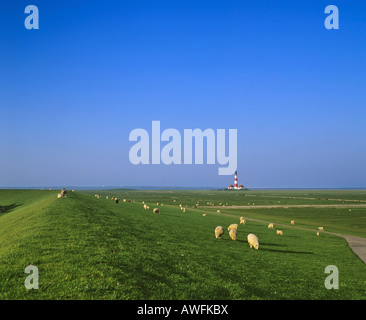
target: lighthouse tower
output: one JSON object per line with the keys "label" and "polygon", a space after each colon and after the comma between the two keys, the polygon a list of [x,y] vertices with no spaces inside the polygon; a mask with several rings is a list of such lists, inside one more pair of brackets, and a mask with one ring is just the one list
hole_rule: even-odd
{"label": "lighthouse tower", "polygon": [[241,183],[238,187],[237,172],[238,171],[235,171],[234,178],[234,185],[231,184],[228,188],[228,189],[243,190],[241,189],[246,190],[246,189]]}
{"label": "lighthouse tower", "polygon": [[237,175],[237,171],[235,171],[234,182],[234,189],[238,189]]}

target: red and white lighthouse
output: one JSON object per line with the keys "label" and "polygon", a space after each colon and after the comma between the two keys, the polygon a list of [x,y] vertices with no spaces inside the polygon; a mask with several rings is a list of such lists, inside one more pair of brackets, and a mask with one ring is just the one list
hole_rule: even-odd
{"label": "red and white lighthouse", "polygon": [[237,175],[237,171],[235,171],[234,182],[234,189],[238,189]]}
{"label": "red and white lighthouse", "polygon": [[246,190],[246,189],[241,183],[238,187],[237,171],[235,171],[234,178],[234,185],[231,184],[228,188],[229,189],[240,190],[244,189],[242,190]]}

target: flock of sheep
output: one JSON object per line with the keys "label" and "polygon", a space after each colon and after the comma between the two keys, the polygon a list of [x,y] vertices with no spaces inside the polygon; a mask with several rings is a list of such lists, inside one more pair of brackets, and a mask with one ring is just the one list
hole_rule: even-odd
{"label": "flock of sheep", "polygon": [[[254,234],[250,233],[247,237],[248,245],[249,243],[250,248],[253,248],[257,250],[259,249],[259,244],[258,237]],[[235,241],[237,238],[237,234],[238,224],[234,223],[236,224],[231,224],[228,228],[230,238]],[[217,226],[215,229],[215,237],[217,238],[221,238],[221,237],[224,233],[224,227],[222,226]],[[318,227],[317,236],[319,237],[320,234],[319,231],[324,231],[324,227]],[[246,224],[246,219],[245,221],[244,217],[240,217],[240,224]],[[283,231],[281,230],[276,230],[276,234],[282,236],[283,236]],[[274,229],[274,225],[273,223],[269,223],[268,225],[268,229]],[[295,222],[293,219],[290,223],[294,226]],[[217,213],[220,213],[220,210],[218,210]]]}
{"label": "flock of sheep", "polygon": [[[258,237],[254,234],[250,233],[247,237],[248,245],[249,243],[250,248],[253,248],[257,250],[259,249],[259,244]],[[235,224],[231,224],[228,228],[229,235],[231,239],[235,241],[237,238],[237,234],[238,224],[234,223]],[[217,226],[215,229],[215,237],[220,239],[223,234],[224,234],[224,230],[223,226]],[[243,218],[245,217],[240,217],[240,224],[245,224],[246,222],[247,221]]]}
{"label": "flock of sheep", "polygon": [[[58,194],[57,193],[57,198],[66,198],[66,195],[68,191],[67,192],[66,188],[62,188],[61,192]],[[73,193],[75,190],[72,190]],[[48,189],[51,190],[53,189]]]}
{"label": "flock of sheep", "polygon": [[[248,245],[249,243],[250,248],[259,249],[259,244],[258,237],[254,234],[250,233],[247,237]],[[230,238],[235,241],[237,238],[237,234],[238,224],[234,223],[229,226],[228,230]],[[215,229],[215,237],[220,239],[224,232],[224,228],[221,226],[217,226]],[[58,193],[58,198],[66,197],[67,190],[64,187],[59,195]],[[108,195],[104,198],[114,200],[117,204],[119,201],[119,197],[109,197]],[[146,211],[151,208],[142,200],[143,207]],[[187,204],[185,207],[181,204],[179,204],[180,209],[185,213],[186,212]],[[154,208],[153,211],[154,214],[160,214],[160,208]],[[318,227],[317,235],[319,238],[320,231],[324,231],[324,227]],[[268,229],[274,229],[274,223],[268,223]],[[277,235],[283,236],[283,230],[276,230]],[[245,224],[246,220],[242,217],[240,217],[240,224]],[[200,202],[197,202],[192,208],[198,208]],[[94,197],[99,198],[103,197],[100,195],[95,193]],[[132,202],[132,200],[123,199],[123,202]],[[291,225],[295,225],[295,221],[293,219],[290,223]],[[211,202],[207,202],[208,205],[215,205]],[[163,206],[163,204],[159,202],[155,204]],[[217,213],[221,213],[221,211],[217,209]],[[208,216],[205,212],[202,216]],[[173,202],[177,202],[174,199]],[[71,191],[74,192],[74,190]],[[222,205],[222,203],[219,204]]]}

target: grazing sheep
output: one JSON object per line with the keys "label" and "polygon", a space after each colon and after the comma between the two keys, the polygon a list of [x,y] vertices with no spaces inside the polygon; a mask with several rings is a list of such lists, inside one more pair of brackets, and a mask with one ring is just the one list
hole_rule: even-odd
{"label": "grazing sheep", "polygon": [[125,199],[123,199],[123,202],[127,202],[127,200]]}
{"label": "grazing sheep", "polygon": [[74,188],[73,190],[70,191],[75,192]]}
{"label": "grazing sheep", "polygon": [[221,213],[221,211],[219,210],[217,210],[217,213]]}
{"label": "grazing sheep", "polygon": [[229,233],[229,234],[231,238],[231,239],[235,241],[237,238],[237,230],[235,229],[231,229]]}
{"label": "grazing sheep", "polygon": [[154,208],[153,211],[153,213],[159,214],[160,212],[161,211],[157,208]]}
{"label": "grazing sheep", "polygon": [[228,231],[232,230],[233,229],[237,230],[238,228],[238,224],[232,224],[228,227]]}
{"label": "grazing sheep", "polygon": [[204,216],[204,217],[208,215],[206,214],[201,215]]}
{"label": "grazing sheep", "polygon": [[57,198],[62,198],[66,197],[64,194],[60,193],[58,195],[57,193]]}
{"label": "grazing sheep", "polygon": [[291,222],[291,225],[294,225],[295,223],[295,221],[293,219]]}
{"label": "grazing sheep", "polygon": [[268,226],[268,229],[273,229],[274,228],[274,224],[272,223],[271,222]]}
{"label": "grazing sheep", "polygon": [[248,243],[250,246],[250,248],[254,247],[257,251],[259,247],[259,244],[257,236],[253,234],[249,234],[247,237]]}
{"label": "grazing sheep", "polygon": [[245,224],[246,222],[247,221],[243,218],[245,217],[240,217],[240,224]]}
{"label": "grazing sheep", "polygon": [[145,210],[149,208],[148,207],[145,203],[144,205],[144,208]]}
{"label": "grazing sheep", "polygon": [[186,212],[186,208],[183,208],[182,212],[183,210],[184,214]]}
{"label": "grazing sheep", "polygon": [[215,236],[216,238],[220,238],[224,233],[224,228],[221,226],[217,226],[215,229]]}
{"label": "grazing sheep", "polygon": [[318,232],[317,232],[317,233],[318,238],[320,233]]}
{"label": "grazing sheep", "polygon": [[324,231],[324,228],[322,227],[318,227],[319,232],[320,231]]}
{"label": "grazing sheep", "polygon": [[281,235],[282,236],[283,235],[283,231],[279,230],[276,231],[277,235]]}

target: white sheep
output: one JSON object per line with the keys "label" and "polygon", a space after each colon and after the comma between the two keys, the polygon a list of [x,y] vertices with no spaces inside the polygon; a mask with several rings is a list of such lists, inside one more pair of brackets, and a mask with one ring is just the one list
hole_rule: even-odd
{"label": "white sheep", "polygon": [[215,236],[216,238],[220,238],[224,233],[224,228],[221,226],[217,226],[215,229]]}
{"label": "white sheep", "polygon": [[248,243],[251,249],[253,246],[257,251],[259,247],[259,244],[257,236],[253,234],[249,234],[247,237]]}
{"label": "white sheep", "polygon": [[319,233],[318,231],[317,234],[318,238],[320,234]]}
{"label": "white sheep", "polygon": [[283,235],[283,231],[279,230],[276,231],[277,235],[281,235],[282,236]]}
{"label": "white sheep", "polygon": [[319,232],[320,231],[324,231],[324,228],[322,227],[318,227]]}
{"label": "white sheep", "polygon": [[161,211],[157,208],[154,208],[153,211],[153,213],[159,214],[160,212]]}
{"label": "white sheep", "polygon": [[231,238],[231,239],[235,241],[237,238],[237,230],[235,229],[231,229],[229,233],[229,234]]}
{"label": "white sheep", "polygon": [[66,197],[64,194],[60,193],[58,195],[57,193],[57,198],[62,198]]}
{"label": "white sheep", "polygon": [[228,231],[232,230],[233,229],[237,230],[238,228],[238,224],[232,224],[228,227]]}
{"label": "white sheep", "polygon": [[202,214],[203,217],[204,215],[204,217],[208,215],[206,214]]}
{"label": "white sheep", "polygon": [[243,218],[245,217],[240,217],[240,224],[245,224],[246,222],[247,221]]}
{"label": "white sheep", "polygon": [[217,210],[217,213],[221,213],[221,211],[219,210]]}
{"label": "white sheep", "polygon": [[144,203],[144,208],[145,210],[150,208],[145,204]]}
{"label": "white sheep", "polygon": [[274,224],[272,223],[271,222],[268,226],[268,229],[273,229],[274,228]]}
{"label": "white sheep", "polygon": [[295,221],[293,219],[291,222],[291,225],[294,225],[295,223]]}

